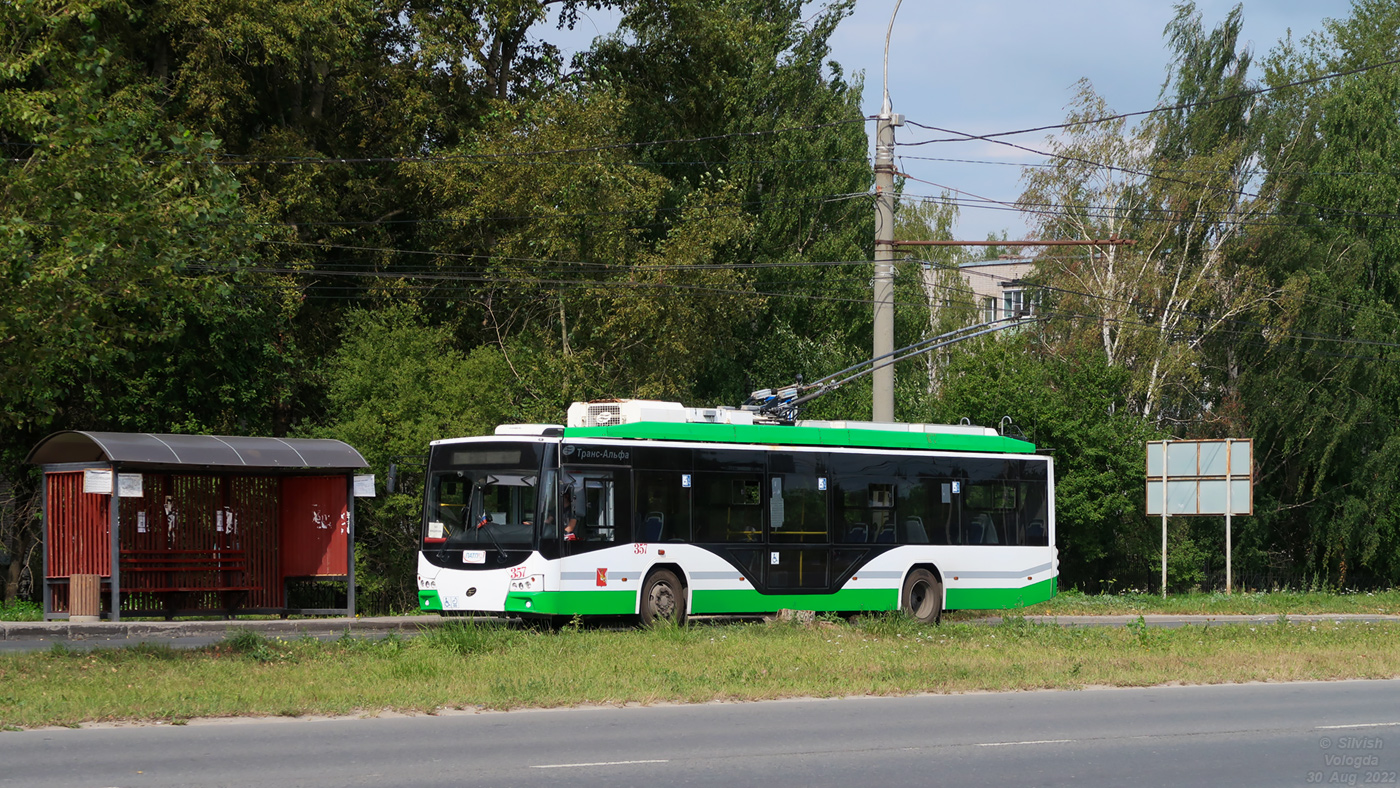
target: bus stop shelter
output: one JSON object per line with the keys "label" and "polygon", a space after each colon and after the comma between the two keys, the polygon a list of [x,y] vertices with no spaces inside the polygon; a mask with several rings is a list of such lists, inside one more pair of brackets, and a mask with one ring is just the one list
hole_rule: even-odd
{"label": "bus stop shelter", "polygon": [[[46,620],[99,615],[116,622],[124,614],[141,616],[255,613],[268,614],[355,614],[354,507],[356,472],[367,465],[357,450],[338,440],[68,431],[49,436],[32,449],[26,461],[43,466],[44,612]],[[289,588],[303,588],[302,580],[316,585],[344,583],[344,605],[291,606]],[[373,495],[373,477],[360,477],[360,495]]]}

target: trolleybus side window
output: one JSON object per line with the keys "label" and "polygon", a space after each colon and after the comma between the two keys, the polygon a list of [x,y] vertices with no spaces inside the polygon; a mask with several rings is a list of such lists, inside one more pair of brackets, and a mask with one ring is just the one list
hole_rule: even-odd
{"label": "trolleybus side window", "polygon": [[965,544],[1047,546],[1049,542],[1045,463],[1015,460],[977,460],[968,462],[969,477],[962,499]]}
{"label": "trolleybus side window", "polygon": [[933,508],[934,514],[932,533],[934,544],[956,545],[962,543],[960,492],[961,482],[949,479],[938,479],[939,496]]}
{"label": "trolleybus side window", "polygon": [[1020,483],[1021,495],[1021,506],[1020,510],[1023,521],[1025,539],[1024,544],[1034,546],[1045,546],[1049,545],[1048,510],[1046,496],[1046,487],[1044,482],[1024,481]]}
{"label": "trolleybus side window", "polygon": [[762,487],[764,478],[761,473],[736,473],[698,472],[694,475],[695,526],[695,542],[756,542],[762,539],[763,518],[762,505]]}
{"label": "trolleybus side window", "polygon": [[868,455],[833,453],[830,457],[832,472],[832,493],[834,542],[856,544],[881,542],[892,543],[896,541],[895,524],[898,516],[895,508],[899,471],[898,463],[890,458]]}
{"label": "trolleybus side window", "polygon": [[690,540],[690,488],[686,485],[691,474],[674,471],[638,471],[635,475],[636,493],[634,519],[638,526],[635,532],[635,540],[639,542],[662,542],[667,541],[686,542]]}
{"label": "trolleybus side window", "polygon": [[557,473],[551,470],[544,473],[541,493],[543,505],[539,531],[542,545],[560,537],[559,511],[559,504],[557,486]]}
{"label": "trolleybus side window", "polygon": [[1048,546],[1050,542],[1049,525],[1050,521],[1047,496],[1048,488],[1048,464],[1043,461],[1024,460],[1018,463],[1021,469],[1021,506],[1020,510],[1025,530],[1025,544],[1033,546]]}
{"label": "trolleybus side window", "polygon": [[568,523],[573,522],[575,539],[566,541],[570,553],[578,553],[631,541],[630,521],[625,510],[629,500],[627,493],[627,480],[630,474],[625,471],[600,471],[562,473],[559,520],[561,529],[567,531]]}
{"label": "trolleybus side window", "polygon": [[903,544],[931,544],[929,523],[935,522],[931,511],[930,504],[938,486],[936,480],[902,477],[897,485],[897,498],[895,504],[897,515],[895,534],[897,542]]}

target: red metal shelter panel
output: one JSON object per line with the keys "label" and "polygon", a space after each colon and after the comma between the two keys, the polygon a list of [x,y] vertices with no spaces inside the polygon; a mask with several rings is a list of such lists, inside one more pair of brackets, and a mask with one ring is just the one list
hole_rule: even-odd
{"label": "red metal shelter panel", "polygon": [[248,556],[250,581],[259,588],[249,596],[248,604],[252,607],[273,608],[284,606],[285,588],[279,566],[280,517],[279,504],[280,485],[275,477],[235,477],[229,480],[228,513],[235,530],[230,538],[236,538]]}
{"label": "red metal shelter panel", "polygon": [[281,522],[281,568],[283,577],[348,576],[348,556],[349,519],[347,479],[343,476],[325,477],[289,477],[282,479]]}
{"label": "red metal shelter panel", "polygon": [[48,551],[48,578],[67,578],[74,574],[95,574],[110,577],[110,497],[105,494],[83,493],[84,471],[46,473],[45,480],[47,486],[48,528],[45,547]]}
{"label": "red metal shelter panel", "polygon": [[[274,608],[283,606],[284,588],[278,568],[278,484],[276,478],[264,477],[143,474],[143,496],[121,499],[121,546],[123,550],[184,552],[197,551],[212,553],[230,552],[247,558],[247,583],[257,587],[244,602],[245,607]],[[141,576],[123,576],[123,589],[136,592],[141,586]],[[151,578],[157,585],[169,578]]]}

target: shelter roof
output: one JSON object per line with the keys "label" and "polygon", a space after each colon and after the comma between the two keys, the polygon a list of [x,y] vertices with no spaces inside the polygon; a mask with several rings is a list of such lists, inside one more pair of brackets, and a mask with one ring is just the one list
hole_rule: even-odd
{"label": "shelter roof", "polygon": [[64,431],[48,436],[31,450],[26,462],[38,464],[101,462],[168,467],[175,466],[256,469],[359,469],[368,465],[356,449],[339,440],[108,432]]}

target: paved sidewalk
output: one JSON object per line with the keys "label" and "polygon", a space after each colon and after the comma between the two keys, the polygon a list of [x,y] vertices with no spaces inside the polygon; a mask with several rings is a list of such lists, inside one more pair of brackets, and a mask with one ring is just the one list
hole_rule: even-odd
{"label": "paved sidewalk", "polygon": [[320,635],[349,633],[356,634],[386,634],[392,632],[416,632],[424,628],[438,627],[448,620],[436,615],[412,616],[358,617],[352,619],[343,617],[295,619],[184,620],[164,621],[139,620],[112,622],[72,623],[65,620],[38,622],[0,622],[0,641],[32,640],[55,641],[69,641],[142,637],[171,638],[224,635],[231,631],[249,630],[265,634],[299,636],[303,634]]}

